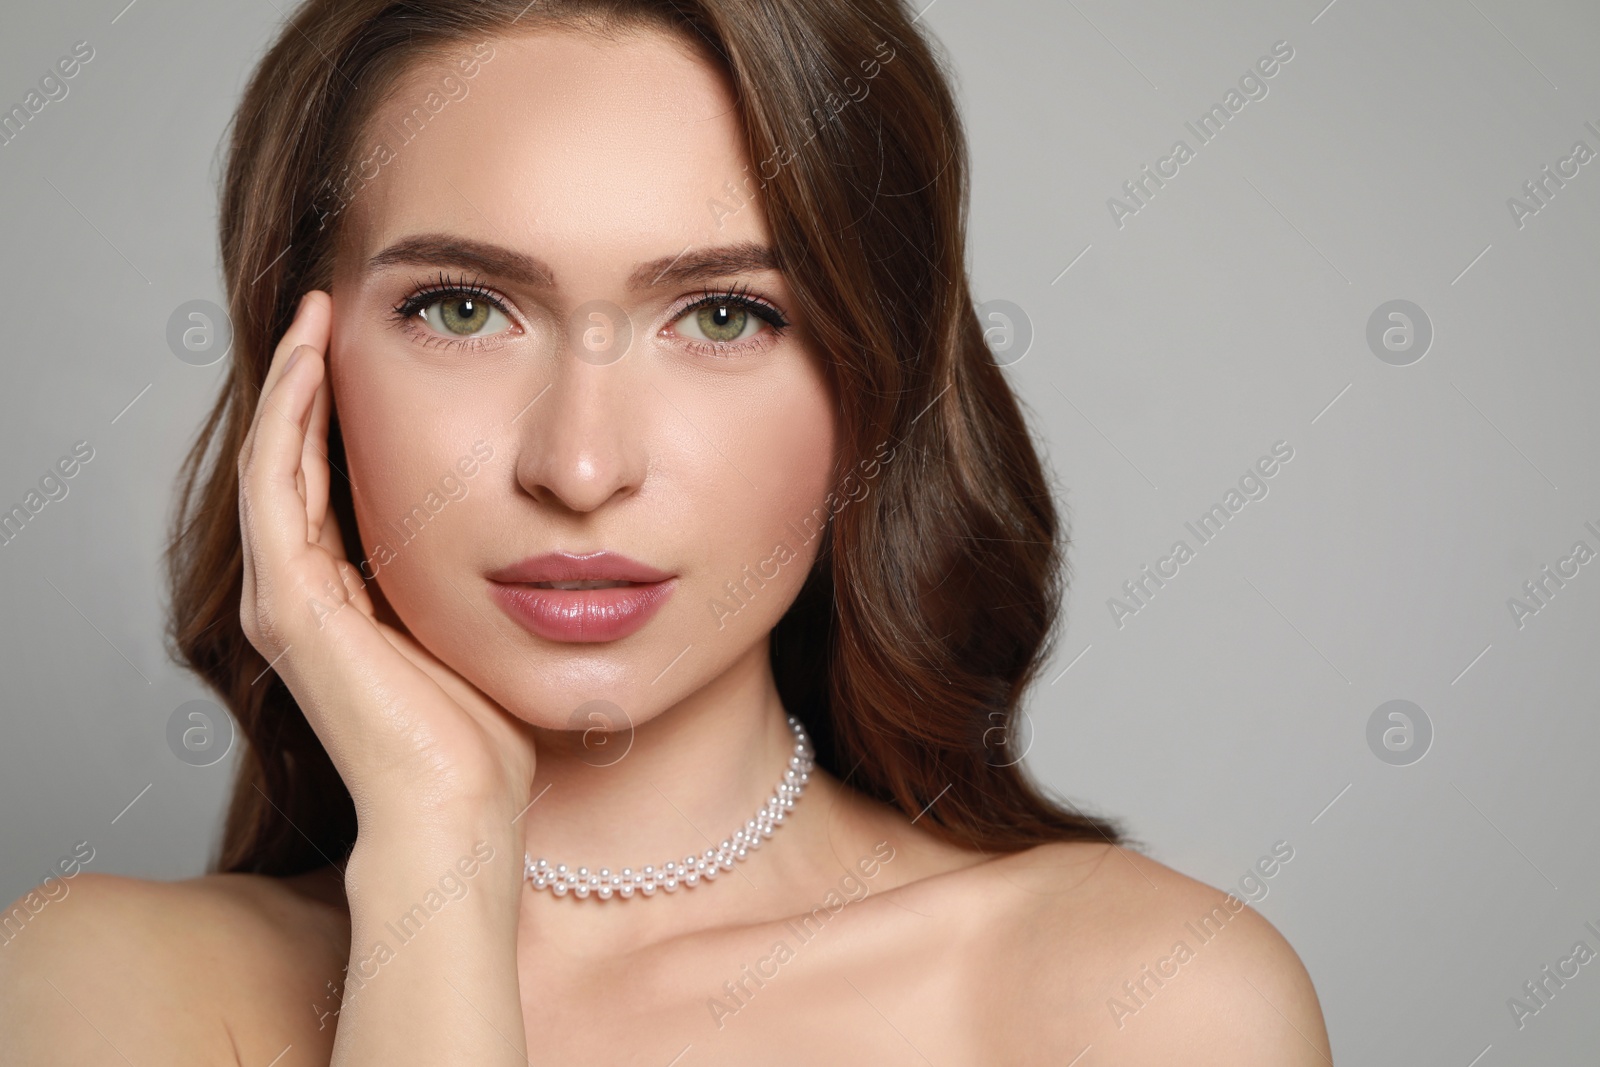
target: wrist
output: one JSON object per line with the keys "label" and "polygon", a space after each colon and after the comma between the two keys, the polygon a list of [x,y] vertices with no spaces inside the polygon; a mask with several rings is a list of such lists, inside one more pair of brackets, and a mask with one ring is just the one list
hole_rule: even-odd
{"label": "wrist", "polygon": [[357,848],[366,843],[395,842],[408,848],[427,847],[456,847],[463,841],[469,843],[483,837],[493,843],[518,837],[513,821],[518,813],[504,798],[441,797],[431,793],[420,796],[409,794],[384,802],[357,803]]}
{"label": "wrist", "polygon": [[388,820],[362,824],[345,870],[345,889],[351,900],[377,895],[391,895],[386,887],[402,886],[424,892],[428,885],[443,884],[447,893],[455,882],[496,887],[521,886],[523,855],[521,836],[507,818],[496,815],[457,821]]}

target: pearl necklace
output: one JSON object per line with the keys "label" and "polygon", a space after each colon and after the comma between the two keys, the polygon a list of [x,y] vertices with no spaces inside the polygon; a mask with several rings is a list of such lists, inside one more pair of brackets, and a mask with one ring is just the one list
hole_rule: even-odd
{"label": "pearl necklace", "polygon": [[681,884],[693,888],[703,879],[714,880],[720,872],[731,869],[735,861],[742,861],[781,825],[804,789],[815,763],[809,737],[798,718],[791,715],[786,718],[796,740],[787,770],[764,807],[716,848],[707,848],[702,854],[685,856],[681,862],[668,860],[659,869],[650,864],[637,871],[624,867],[618,875],[603,867],[592,874],[586,866],[571,871],[566,864],[551,865],[544,857],[537,860],[525,853],[524,879],[536,889],[548,889],[557,896],[565,896],[569,890],[578,898],[587,898],[592,893],[604,900],[616,895],[629,899],[636,891],[650,897],[660,888],[673,893]]}

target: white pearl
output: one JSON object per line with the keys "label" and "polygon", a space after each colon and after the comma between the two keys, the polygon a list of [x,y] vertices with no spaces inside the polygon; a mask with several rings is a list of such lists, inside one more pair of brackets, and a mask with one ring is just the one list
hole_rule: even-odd
{"label": "white pearl", "polygon": [[667,861],[659,871],[651,864],[638,871],[625,867],[615,876],[605,866],[592,875],[586,866],[572,871],[564,864],[551,865],[547,858],[524,854],[524,879],[540,889],[548,888],[559,897],[571,892],[582,899],[592,890],[604,900],[617,893],[629,898],[636,887],[647,897],[660,887],[671,893],[681,884],[695,887],[702,876],[709,880],[743,860],[779,827],[794,808],[815,767],[813,747],[800,719],[792,714],[785,717],[795,740],[786,770],[762,808],[716,847],[706,848],[701,855],[688,854],[680,861]]}

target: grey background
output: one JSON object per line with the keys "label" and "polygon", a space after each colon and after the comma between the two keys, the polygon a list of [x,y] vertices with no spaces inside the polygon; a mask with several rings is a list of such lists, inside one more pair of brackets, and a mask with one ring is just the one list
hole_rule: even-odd
{"label": "grey background", "polygon": [[[1006,371],[1034,413],[1074,525],[1070,627],[1030,706],[1033,770],[1080,803],[1124,818],[1157,859],[1225,888],[1282,839],[1296,850],[1257,906],[1296,946],[1318,986],[1339,1063],[1593,1064],[1600,1030],[1600,962],[1588,966],[1519,1032],[1505,1003],[1600,921],[1595,825],[1600,562],[1591,562],[1519,629],[1506,602],[1581,539],[1600,551],[1600,490],[1594,321],[1600,161],[1590,163],[1519,229],[1506,201],[1581,138],[1600,151],[1599,11],[1584,3],[1179,2],[939,0],[922,17],[952,56],[973,150],[972,259],[978,301],[1011,300],[1031,322],[1032,348]],[[246,76],[284,16],[270,0],[8,4],[0,41],[0,103],[9,108],[79,39],[96,55],[0,157],[6,321],[0,406],[0,503],[9,508],[80,438],[96,456],[0,556],[0,899],[17,897],[83,838],[97,850],[90,869],[163,879],[200,873],[216,835],[231,763],[186,766],[165,742],[172,709],[206,693],[161,652],[160,554],[174,470],[226,366],[187,366],[165,344],[167,316],[189,299],[221,300],[214,239],[220,136]],[[1416,302],[1433,323],[1432,349],[1409,367],[1383,363],[1366,343],[1368,316],[1393,298]],[[1393,767],[1368,748],[1367,719],[1391,698],[1419,704],[1435,731],[1423,760]],[[1281,39],[1296,53],[1210,145],[1184,130]],[[1210,545],[1185,530],[1281,439],[1295,454]],[[1196,156],[1119,229],[1106,202],[1182,136]],[[1119,628],[1106,602],[1183,537],[1196,556]]]}

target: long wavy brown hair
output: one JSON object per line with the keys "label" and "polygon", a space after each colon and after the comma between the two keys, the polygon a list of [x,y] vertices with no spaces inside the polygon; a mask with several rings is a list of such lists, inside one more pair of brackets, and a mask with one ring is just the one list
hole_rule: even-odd
{"label": "long wavy brown hair", "polygon": [[[772,663],[783,704],[811,731],[820,765],[862,793],[896,806],[948,841],[988,852],[1012,852],[1054,840],[1124,841],[1116,822],[1087,815],[1031,780],[1019,760],[1019,701],[1052,649],[1066,583],[1065,528],[1018,401],[986,345],[966,277],[967,145],[941,56],[899,0],[311,0],[299,7],[254,72],[232,124],[220,212],[222,261],[234,338],[230,373],[183,466],[166,562],[170,586],[169,644],[226,702],[244,742],[215,870],[286,876],[345,859],[358,829],[350,795],[288,689],[244,636],[239,619],[242,567],[236,462],[274,349],[304,290],[327,288],[367,120],[413,63],[464,55],[472,44],[557,23],[613,34],[648,27],[677,33],[728,73],[753,168],[734,197],[759,189],[779,262],[823,352],[842,427],[837,473],[857,472],[864,457],[884,457],[869,490],[828,522],[814,570],[772,636]],[[362,556],[348,485],[336,477],[330,492],[353,560]],[[335,412],[329,458],[344,467]]]}

